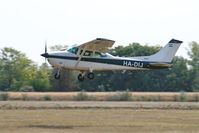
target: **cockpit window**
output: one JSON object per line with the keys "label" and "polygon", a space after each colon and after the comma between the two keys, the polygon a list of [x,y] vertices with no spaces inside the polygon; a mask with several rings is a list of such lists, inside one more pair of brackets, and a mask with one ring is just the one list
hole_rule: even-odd
{"label": "cockpit window", "polygon": [[[83,56],[92,56],[92,53],[94,52],[90,51],[85,51]],[[82,54],[83,50],[81,50],[80,52],[80,56]]]}
{"label": "cockpit window", "polygon": [[84,56],[91,56],[92,54],[92,52],[90,51],[85,51]]}
{"label": "cockpit window", "polygon": [[94,56],[97,57],[107,57],[107,55],[103,53],[97,52],[95,52]]}
{"label": "cockpit window", "polygon": [[77,47],[73,47],[73,48],[68,49],[69,52],[75,54],[77,54],[78,50],[78,48]]}
{"label": "cockpit window", "polygon": [[[96,57],[109,57],[109,54],[102,53],[98,52],[88,51],[87,50],[85,51],[83,56],[87,56]],[[68,52],[75,54],[77,54],[78,51],[78,47],[74,47],[69,49],[68,48]],[[82,49],[79,54],[80,54],[84,51]]]}

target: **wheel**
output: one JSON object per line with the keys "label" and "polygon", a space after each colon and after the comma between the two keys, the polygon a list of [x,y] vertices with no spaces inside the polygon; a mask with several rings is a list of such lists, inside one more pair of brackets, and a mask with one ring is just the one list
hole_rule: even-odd
{"label": "wheel", "polygon": [[81,73],[80,75],[79,73],[78,78],[79,81],[83,81],[84,79],[84,77]]}
{"label": "wheel", "polygon": [[55,79],[60,79],[60,74],[58,73],[57,72],[54,76]]}
{"label": "wheel", "polygon": [[91,73],[88,73],[87,77],[90,79],[94,79],[94,73],[90,72]]}

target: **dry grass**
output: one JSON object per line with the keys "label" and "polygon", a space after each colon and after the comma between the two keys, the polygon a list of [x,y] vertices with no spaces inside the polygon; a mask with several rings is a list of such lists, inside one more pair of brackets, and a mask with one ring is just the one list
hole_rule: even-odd
{"label": "dry grass", "polygon": [[146,109],[171,110],[199,110],[199,102],[129,102],[131,101],[125,102],[103,101],[83,101],[79,102],[73,101],[0,101],[0,109],[5,110],[16,110],[20,109],[37,110],[44,109],[42,110],[55,109],[63,110],[72,109],[134,109],[132,110],[141,109]]}
{"label": "dry grass", "polygon": [[[4,105],[8,105],[17,106],[22,108],[15,109],[13,108],[8,110],[5,108],[0,110],[0,133],[36,133],[34,132],[42,133],[107,133],[130,133],[134,132],[145,133],[158,133],[162,132],[167,133],[197,133],[199,130],[199,110],[180,110],[180,107],[177,111],[176,109],[168,110],[159,109],[156,107],[169,106],[180,106],[178,107],[188,106],[189,103],[172,103],[160,102],[161,103],[153,102],[87,102],[37,102],[29,101],[25,102],[15,101],[7,101],[5,102],[0,102],[0,106]],[[136,108],[132,109],[127,107],[139,107],[153,107],[157,109],[150,108],[146,109]],[[65,109],[63,107],[61,110],[57,108],[58,106],[69,107]],[[194,106],[199,106],[198,103],[190,103]],[[34,108],[23,108],[28,106]],[[56,107],[50,109],[45,107]],[[37,108],[37,111],[35,107],[43,107],[41,108]],[[82,107],[88,107],[86,108],[80,108]],[[114,107],[119,107],[117,109]]]}
{"label": "dry grass", "polygon": [[[199,101],[199,94],[198,92],[190,93],[192,92],[187,93],[181,92],[158,92],[129,92],[130,95],[132,95],[132,100],[135,101],[184,101]],[[64,100],[74,100],[72,99],[80,93],[78,92],[37,92],[8,92],[9,98],[11,100],[43,100],[45,99],[43,98],[47,96],[51,98],[51,100],[59,100],[57,101]],[[102,101],[107,99],[107,97],[113,96],[118,94],[118,92],[86,92],[87,95],[92,96],[96,98],[96,100]],[[183,98],[185,99],[180,99]],[[182,97],[183,96],[185,97]]]}

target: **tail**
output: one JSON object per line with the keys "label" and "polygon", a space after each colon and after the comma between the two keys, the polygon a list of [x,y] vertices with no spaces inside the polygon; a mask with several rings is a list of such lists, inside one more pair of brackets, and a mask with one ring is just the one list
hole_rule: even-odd
{"label": "tail", "polygon": [[158,62],[165,62],[170,63],[175,55],[179,47],[183,41],[180,41],[178,40],[173,39],[169,41],[167,45],[166,43],[166,46],[165,46],[158,52],[150,56],[148,56],[148,60]]}

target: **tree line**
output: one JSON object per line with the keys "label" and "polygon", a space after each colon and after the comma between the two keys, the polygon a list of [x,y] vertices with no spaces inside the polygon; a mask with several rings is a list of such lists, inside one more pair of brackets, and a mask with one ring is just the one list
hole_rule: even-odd
{"label": "tree line", "polygon": [[[79,72],[75,71],[66,70],[62,70],[61,79],[59,80],[54,79],[54,74],[57,70],[49,66],[45,63],[38,65],[28,58],[27,58],[25,54],[15,49],[7,47],[0,49],[0,91],[64,91],[123,91],[127,90],[132,91],[170,92],[183,91],[191,92],[195,91],[199,91],[199,44],[196,42],[191,42],[189,45],[189,50],[187,51],[189,56],[189,60],[183,57],[174,57],[173,64],[172,68],[166,69],[157,70],[127,71],[107,71],[95,72],[95,79],[91,80],[86,80],[83,82],[79,82],[76,78]],[[115,55],[128,57],[133,56],[145,56],[153,54],[160,50],[161,46],[155,46],[141,45],[138,43],[132,43],[127,46],[118,46],[110,50],[110,54]],[[67,46],[55,45],[57,46],[51,47],[51,50],[57,50]]]}

